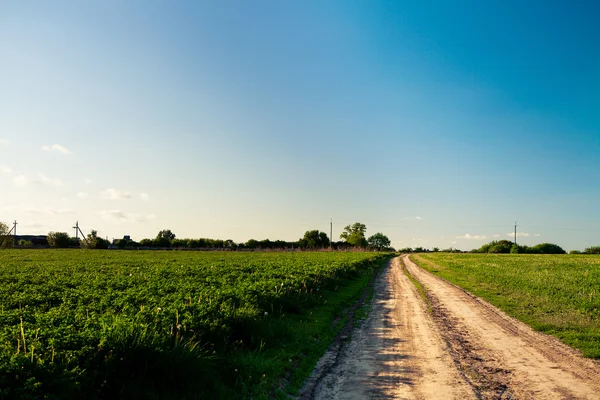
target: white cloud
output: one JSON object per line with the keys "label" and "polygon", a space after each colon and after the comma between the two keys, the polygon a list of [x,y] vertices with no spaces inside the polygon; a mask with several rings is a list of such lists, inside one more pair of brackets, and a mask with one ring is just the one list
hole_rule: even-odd
{"label": "white cloud", "polygon": [[61,180],[53,178],[48,177],[42,173],[39,174],[40,181],[41,183],[50,185],[54,186],[59,187],[63,186],[63,182]]}
{"label": "white cloud", "polygon": [[493,237],[500,237],[500,234],[494,234]]}
{"label": "white cloud", "polygon": [[467,233],[465,235],[456,237],[457,239],[476,240],[482,240],[487,239],[487,236],[483,235],[471,235]]}
{"label": "white cloud", "polygon": [[4,175],[8,175],[12,174],[12,169],[9,167],[4,165],[0,165],[0,174]]}
{"label": "white cloud", "polygon": [[107,220],[114,219],[125,222],[126,221],[131,221],[144,223],[155,218],[154,214],[143,215],[139,214],[131,213],[124,212],[120,210],[103,210],[101,213],[102,217]]}
{"label": "white cloud", "polygon": [[[532,235],[530,233],[522,232],[517,232],[517,237],[527,237]],[[510,237],[514,237],[514,232],[510,233],[507,233],[507,236]]]}
{"label": "white cloud", "polygon": [[150,198],[148,193],[140,193],[140,195],[139,195],[141,200],[144,201],[149,201]]}
{"label": "white cloud", "polygon": [[7,139],[0,138],[0,147],[4,146],[8,146],[10,143]]}
{"label": "white cloud", "polygon": [[19,175],[13,178],[13,180],[14,184],[18,186],[23,187],[29,184],[29,183],[33,183],[25,176],[23,175]]}
{"label": "white cloud", "polygon": [[92,180],[90,178],[86,178],[84,181],[85,184],[88,185],[92,183]]}
{"label": "white cloud", "polygon": [[66,208],[57,209],[51,208],[36,208],[30,207],[23,210],[26,212],[32,214],[38,214],[57,215],[61,215],[74,214],[73,210]]}
{"label": "white cloud", "polygon": [[42,146],[42,150],[49,152],[53,152],[54,151],[59,152],[63,154],[68,155],[73,154],[68,149],[63,146],[58,144],[53,144],[55,145],[48,146],[46,145]]}
{"label": "white cloud", "polygon": [[89,193],[85,192],[80,192],[76,193],[76,196],[81,199],[84,199],[89,197]]}
{"label": "white cloud", "polygon": [[24,175],[20,175],[13,177],[13,181],[15,185],[22,187],[32,184],[42,184],[54,186],[59,187],[63,186],[63,182],[59,179],[51,178],[42,173],[38,174],[38,179],[31,179]]}
{"label": "white cloud", "polygon": [[106,199],[114,200],[125,199],[129,199],[132,197],[130,193],[118,190],[113,188],[110,188],[102,192],[102,197]]}
{"label": "white cloud", "polygon": [[538,237],[542,235],[538,233],[534,233],[536,234],[533,234],[533,236]]}

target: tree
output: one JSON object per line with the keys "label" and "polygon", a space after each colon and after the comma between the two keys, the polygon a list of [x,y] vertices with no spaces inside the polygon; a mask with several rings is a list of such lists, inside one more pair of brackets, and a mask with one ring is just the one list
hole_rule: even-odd
{"label": "tree", "polygon": [[391,243],[388,237],[384,235],[381,233],[377,233],[369,237],[367,241],[369,246],[369,247],[375,249],[379,251],[381,250],[385,250],[389,248]]}
{"label": "tree", "polygon": [[18,245],[22,247],[28,248],[33,247],[33,242],[28,240],[21,239],[20,241],[19,239]]}
{"label": "tree", "polygon": [[544,254],[564,254],[567,252],[558,245],[550,243],[542,243],[529,248],[531,249],[531,253]]}
{"label": "tree", "polygon": [[306,231],[302,239],[300,239],[298,243],[299,247],[312,249],[321,248],[325,248],[329,246],[330,242],[329,238],[325,232],[320,232],[317,230],[312,230],[310,231]]}
{"label": "tree", "polygon": [[13,236],[9,235],[10,230],[7,224],[0,222],[0,248],[6,248],[13,247],[14,240]]}
{"label": "tree", "polygon": [[513,242],[506,240],[500,240],[498,241],[492,241],[487,244],[483,245],[477,252],[484,253],[510,253],[513,246]]}
{"label": "tree", "polygon": [[344,228],[344,232],[340,236],[340,238],[345,240],[349,244],[356,247],[366,247],[368,243],[365,237],[366,230],[366,226],[362,223],[356,222],[355,224],[349,225]]}
{"label": "tree", "polygon": [[141,240],[139,244],[141,248],[142,247],[153,247],[154,245],[154,240],[146,238],[145,238]]}
{"label": "tree", "polygon": [[171,243],[175,238],[177,236],[168,229],[164,230],[161,230],[157,235],[155,242],[156,247],[171,247]]}
{"label": "tree", "polygon": [[98,236],[96,230],[92,230],[90,234],[87,235],[87,240],[81,241],[81,246],[91,249],[108,249],[110,243],[109,241]]}
{"label": "tree", "polygon": [[586,248],[584,251],[585,254],[600,254],[600,246],[593,246]]}
{"label": "tree", "polygon": [[50,247],[57,248],[67,248],[70,246],[71,240],[67,232],[49,232],[47,238],[48,243]]}

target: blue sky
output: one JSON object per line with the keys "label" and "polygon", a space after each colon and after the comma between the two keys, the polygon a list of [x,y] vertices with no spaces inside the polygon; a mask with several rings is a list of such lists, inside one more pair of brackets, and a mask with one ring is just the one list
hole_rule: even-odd
{"label": "blue sky", "polygon": [[68,231],[77,219],[84,230],[97,229],[103,237],[154,237],[159,230],[169,228],[179,237],[208,237],[245,241],[251,238],[295,240],[312,228],[328,232],[331,217],[336,238],[345,225],[358,221],[367,224],[367,235],[383,231],[396,247],[415,246],[470,249],[494,239],[508,238],[517,220],[520,244],[552,242],[572,250],[600,244],[600,51],[599,6],[590,1],[418,2],[387,1],[235,2],[98,1],[42,3],[25,1],[0,4],[0,221],[18,220],[20,233],[42,234],[51,231]]}

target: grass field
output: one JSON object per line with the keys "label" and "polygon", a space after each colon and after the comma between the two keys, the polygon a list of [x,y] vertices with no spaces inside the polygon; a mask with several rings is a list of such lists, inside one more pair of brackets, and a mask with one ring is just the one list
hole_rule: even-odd
{"label": "grass field", "polygon": [[600,359],[600,256],[590,255],[541,255],[424,253],[411,256],[419,265],[499,307],[512,316],[543,332],[557,336],[565,343],[581,350],[585,356]]}
{"label": "grass field", "polygon": [[217,252],[44,250],[2,250],[0,254],[0,399],[138,398],[142,399],[219,398],[254,398],[281,397],[297,389],[344,322],[343,311],[363,292],[376,269],[388,259],[387,255],[367,253],[251,253]]}

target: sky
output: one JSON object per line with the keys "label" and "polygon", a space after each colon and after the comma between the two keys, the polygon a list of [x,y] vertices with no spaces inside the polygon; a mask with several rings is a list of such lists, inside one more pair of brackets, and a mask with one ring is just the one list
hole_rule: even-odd
{"label": "sky", "polygon": [[18,221],[18,234],[45,234],[51,231],[70,232],[76,220],[86,234],[94,228],[104,238],[151,238],[164,228],[183,238],[298,240],[308,229],[329,232],[331,220],[335,240],[346,226],[358,221],[367,225],[367,236],[382,231],[396,248],[411,247],[474,249],[492,240],[512,239],[516,220],[519,244],[555,243],[570,251],[600,244],[600,84],[600,4],[592,1],[301,1],[69,1],[37,2],[0,2],[0,222]]}

